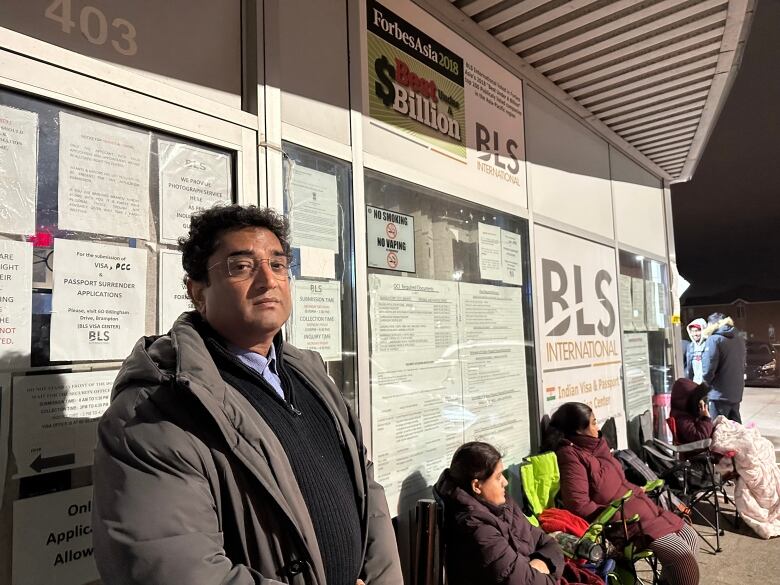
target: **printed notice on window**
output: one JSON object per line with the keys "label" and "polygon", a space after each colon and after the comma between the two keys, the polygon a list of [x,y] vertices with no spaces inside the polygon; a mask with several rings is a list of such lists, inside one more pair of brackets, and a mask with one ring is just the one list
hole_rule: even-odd
{"label": "printed notice on window", "polygon": [[15,477],[26,477],[48,472],[92,465],[98,419],[109,405],[111,390],[118,370],[101,371],[15,377],[13,381],[13,420],[12,443],[18,471]]}
{"label": "printed notice on window", "polygon": [[72,240],[55,239],[54,251],[53,300],[51,327],[51,361],[84,361],[125,359],[137,340],[144,335],[145,323],[147,254],[144,250]]}
{"label": "printed notice on window", "polygon": [[0,232],[15,234],[33,234],[35,230],[35,219],[37,188],[38,117],[36,113],[4,106],[0,106]]}
{"label": "printed notice on window", "polygon": [[297,165],[293,168],[289,194],[290,203],[291,233],[294,247],[307,246],[329,250],[339,252],[339,229],[337,181],[335,175]]}
{"label": "printed notice on window", "polygon": [[632,277],[621,274],[619,276],[619,298],[622,327],[624,331],[633,331],[635,328],[632,289]]}
{"label": "printed notice on window", "polygon": [[460,317],[460,357],[462,366],[464,409],[472,423],[466,426],[465,441],[478,440],[490,442],[500,449],[507,464],[519,463],[530,451],[530,422],[528,418],[528,397],[523,316],[522,288],[459,283]]}
{"label": "printed notice on window", "polygon": [[232,189],[230,159],[228,155],[210,151],[179,143],[159,140],[158,145],[161,236],[161,241],[174,242],[181,236],[188,235],[191,214],[204,209],[210,208],[219,203],[229,204],[232,200]]}
{"label": "printed notice on window", "polygon": [[339,281],[320,281],[298,279],[294,283],[292,323],[292,343],[297,347],[318,352],[325,361],[340,360],[342,349],[341,324],[341,286]]}
{"label": "printed notice on window", "polygon": [[448,464],[453,452],[463,441],[463,419],[461,369],[458,359],[457,314],[458,310],[457,283],[379,275],[369,275],[369,288],[372,339],[371,374],[374,459],[377,463],[377,479],[384,487],[392,515],[397,514],[399,498],[405,481],[414,476],[418,478],[412,485],[431,485]]}
{"label": "printed notice on window", "polygon": [[501,229],[501,252],[502,278],[505,283],[515,285],[522,285],[522,259],[521,236],[512,232]]}
{"label": "printed notice on window", "polygon": [[161,250],[159,256],[159,312],[158,333],[163,334],[168,332],[176,319],[184,312],[193,310],[195,308],[188,296],[184,279],[185,274],[182,264],[182,254],[172,250]]}
{"label": "printed notice on window", "polygon": [[647,333],[624,333],[623,338],[623,363],[625,375],[624,385],[625,389],[625,398],[627,415],[629,419],[640,415],[648,410],[652,411],[652,399],[653,391],[651,383]]}
{"label": "printed notice on window", "polygon": [[13,503],[13,566],[12,585],[64,584],[77,585],[98,581],[99,577],[93,554],[91,519],[93,486],[79,488],[18,500]]}
{"label": "printed notice on window", "polygon": [[6,369],[29,366],[31,345],[32,281],[32,244],[28,243],[8,240],[0,240],[0,366]]}
{"label": "printed notice on window", "polygon": [[98,122],[61,112],[59,117],[60,123],[58,208],[58,225],[59,229],[143,239],[149,239],[149,175],[150,133],[130,130],[114,125]]}
{"label": "printed notice on window", "polygon": [[633,317],[636,331],[647,331],[647,326],[645,316],[645,292],[644,279],[632,277],[632,295]]}
{"label": "printed notice on window", "polygon": [[501,242],[501,229],[497,226],[493,226],[482,223],[478,223],[478,238],[480,277],[485,280],[489,280],[500,281],[503,276],[501,258],[502,247]]}

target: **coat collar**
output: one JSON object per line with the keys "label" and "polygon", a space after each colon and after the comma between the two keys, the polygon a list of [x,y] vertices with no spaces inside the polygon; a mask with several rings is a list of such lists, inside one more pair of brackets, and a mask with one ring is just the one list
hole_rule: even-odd
{"label": "coat collar", "polygon": [[586,435],[573,435],[567,439],[574,445],[585,451],[598,455],[609,454],[610,450],[606,440],[602,437],[593,437]]}

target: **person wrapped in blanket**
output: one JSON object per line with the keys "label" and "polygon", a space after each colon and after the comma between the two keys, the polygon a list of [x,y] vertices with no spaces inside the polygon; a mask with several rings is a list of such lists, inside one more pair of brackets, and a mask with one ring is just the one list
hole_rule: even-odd
{"label": "person wrapped in blanket", "polygon": [[586,403],[568,402],[560,406],[551,416],[549,424],[543,431],[545,448],[556,452],[560,473],[560,492],[564,508],[591,522],[610,502],[622,497],[630,489],[634,495],[626,501],[624,510],[628,519],[638,513],[639,522],[629,524],[628,538],[641,549],[648,548],[652,550],[662,565],[662,580],[670,585],[698,585],[700,576],[696,556],[699,546],[697,533],[679,517],[662,509],[651,500],[640,487],[631,483],[626,479],[621,463],[613,456],[607,443],[601,436],[592,410]]}
{"label": "person wrapped in blanket", "polygon": [[764,539],[780,536],[780,471],[776,464],[776,455],[773,443],[765,437],[752,424],[744,425],[723,416],[711,417],[707,400],[708,388],[706,384],[697,384],[682,377],[673,383],[670,415],[675,421],[677,443],[683,444],[711,438],[710,450],[714,453],[716,468],[723,480],[735,479],[734,500],[744,522]]}
{"label": "person wrapped in blanket", "polygon": [[482,442],[469,442],[461,446],[455,453],[449,468],[444,470],[434,488],[444,504],[444,520],[443,535],[446,548],[445,565],[449,585],[562,585],[578,583],[599,584],[604,582],[593,574],[566,565],[563,553],[556,541],[539,528],[531,525],[516,502],[505,493],[507,482],[503,475],[504,466],[500,452],[490,444]]}

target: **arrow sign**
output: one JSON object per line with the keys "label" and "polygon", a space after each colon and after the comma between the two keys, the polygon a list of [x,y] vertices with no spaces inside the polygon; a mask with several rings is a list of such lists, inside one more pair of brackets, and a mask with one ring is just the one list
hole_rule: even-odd
{"label": "arrow sign", "polygon": [[73,453],[44,458],[39,454],[36,458],[29,466],[38,473],[46,469],[71,465],[75,465],[75,454]]}

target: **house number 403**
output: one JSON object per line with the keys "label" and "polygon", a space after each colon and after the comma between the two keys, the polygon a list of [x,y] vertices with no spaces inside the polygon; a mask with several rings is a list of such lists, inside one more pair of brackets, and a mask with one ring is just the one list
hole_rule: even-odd
{"label": "house number 403", "polygon": [[[84,4],[78,15],[78,28],[82,35],[91,43],[95,45],[104,45],[109,41],[114,50],[122,55],[131,56],[137,54],[136,30],[133,24],[125,19],[118,17],[111,20],[111,30],[109,30],[109,19],[103,11],[96,7]],[[73,18],[72,4],[71,0],[53,0],[44,13],[45,17],[60,24],[62,32],[70,35],[77,25]]]}

